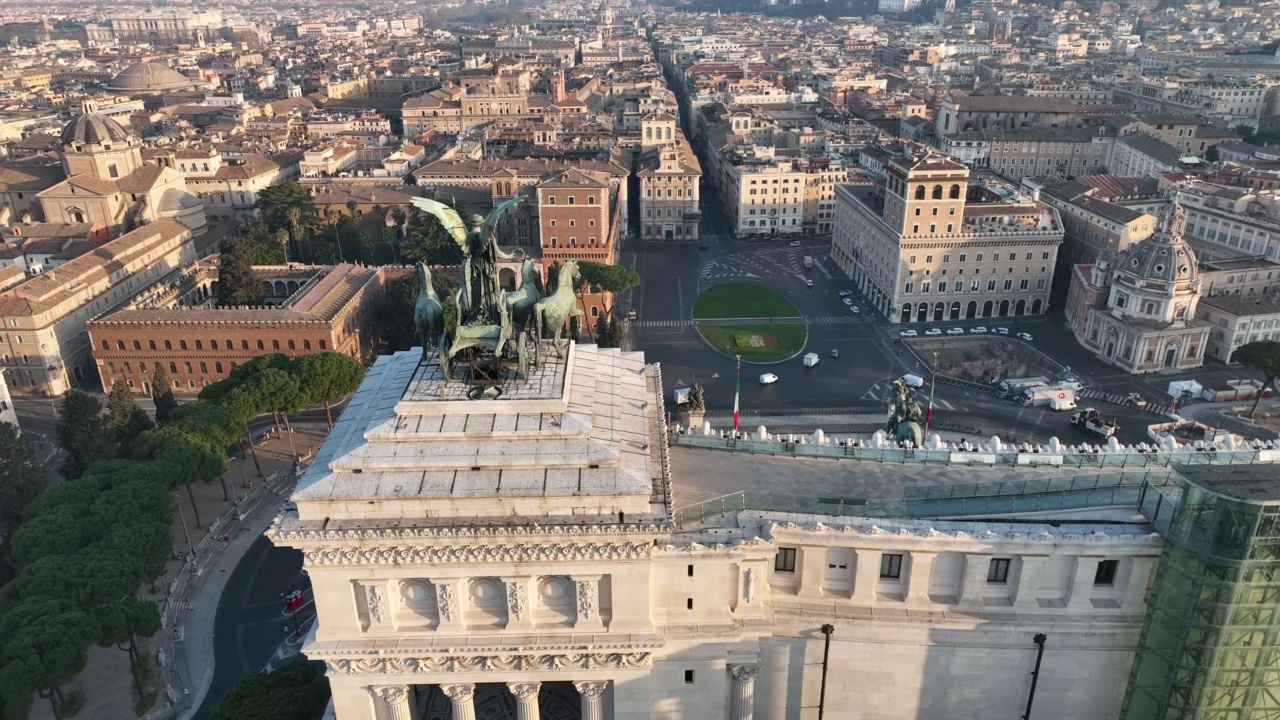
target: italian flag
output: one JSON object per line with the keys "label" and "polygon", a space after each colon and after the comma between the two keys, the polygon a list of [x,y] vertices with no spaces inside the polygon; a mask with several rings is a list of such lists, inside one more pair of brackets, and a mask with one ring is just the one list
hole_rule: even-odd
{"label": "italian flag", "polygon": [[739,430],[740,408],[739,400],[740,396],[740,357],[737,366],[734,404],[733,413],[733,422],[735,431]]}

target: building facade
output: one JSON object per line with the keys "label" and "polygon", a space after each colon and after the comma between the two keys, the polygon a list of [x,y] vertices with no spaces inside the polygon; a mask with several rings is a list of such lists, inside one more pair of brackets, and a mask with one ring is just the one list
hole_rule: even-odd
{"label": "building facade", "polygon": [[1208,342],[1209,326],[1196,316],[1202,288],[1195,253],[1182,237],[1183,218],[1179,204],[1165,210],[1159,231],[1118,255],[1106,248],[1092,265],[1075,266],[1066,309],[1067,322],[1079,343],[1105,361],[1132,373],[1146,373],[1169,369],[1190,369],[1202,366]]}
{"label": "building facade", "polygon": [[970,184],[968,168],[946,157],[926,151],[903,153],[886,161],[886,181],[873,187],[841,185],[836,190],[836,215],[832,238],[832,258],[870,300],[895,323],[924,322],[1043,314],[1047,309],[1052,275],[1063,230],[1055,210],[1003,184]]}

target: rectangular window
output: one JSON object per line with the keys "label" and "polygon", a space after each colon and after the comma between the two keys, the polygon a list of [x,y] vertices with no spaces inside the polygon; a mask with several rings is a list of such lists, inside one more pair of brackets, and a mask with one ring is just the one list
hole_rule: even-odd
{"label": "rectangular window", "polygon": [[795,572],[796,548],[779,548],[777,555],[775,557],[775,571],[780,572]]}
{"label": "rectangular window", "polygon": [[987,291],[994,291],[996,286],[996,280],[989,280],[987,284]]}
{"label": "rectangular window", "polygon": [[987,582],[992,583],[1006,583],[1008,578],[1008,572],[1011,564],[1011,560],[1007,558],[993,558],[990,562],[987,577]]}
{"label": "rectangular window", "polygon": [[684,670],[684,680],[685,684],[694,684],[694,676],[695,678],[694,670]]}
{"label": "rectangular window", "polygon": [[966,254],[963,253],[959,255],[959,262],[963,263],[966,262],[966,258],[967,258]]}
{"label": "rectangular window", "polygon": [[1003,290],[1007,291],[1011,290],[1012,286],[1012,280],[1006,279],[1004,282]]}
{"label": "rectangular window", "polygon": [[1118,560],[1104,560],[1099,563],[1095,575],[1095,585],[1112,585],[1114,584],[1119,562]]}
{"label": "rectangular window", "polygon": [[882,554],[880,573],[880,578],[885,579],[900,579],[903,554]]}

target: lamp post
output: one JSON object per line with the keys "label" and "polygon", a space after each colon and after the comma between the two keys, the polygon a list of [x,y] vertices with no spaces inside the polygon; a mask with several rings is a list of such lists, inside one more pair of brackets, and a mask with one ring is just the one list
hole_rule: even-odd
{"label": "lamp post", "polygon": [[823,624],[820,629],[824,637],[824,645],[822,667],[818,713],[818,720],[822,720],[824,715],[825,703],[825,694],[831,636],[834,632],[834,626],[831,624]]}
{"label": "lamp post", "polygon": [[178,507],[185,540],[188,547],[189,554],[193,548],[190,540],[186,522],[185,519],[185,514],[181,506],[180,500],[176,494],[173,497],[177,503]]}

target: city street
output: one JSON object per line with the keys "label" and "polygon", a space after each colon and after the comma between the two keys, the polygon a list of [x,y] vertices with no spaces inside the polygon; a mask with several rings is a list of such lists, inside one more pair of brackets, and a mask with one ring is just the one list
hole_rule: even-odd
{"label": "city street", "polygon": [[[804,368],[799,357],[773,364],[743,363],[741,407],[744,414],[817,414],[810,411],[823,408],[865,413],[882,408],[891,380],[908,372],[924,372],[908,352],[899,356],[895,341],[902,326],[893,325],[863,302],[852,281],[842,278],[828,257],[829,238],[802,237],[800,247],[790,247],[791,237],[765,242],[733,241],[715,211],[704,212],[704,228],[715,232],[701,243],[631,243],[621,260],[641,274],[642,284],[622,299],[621,307],[637,311],[637,320],[631,324],[630,347],[644,351],[648,360],[661,363],[666,390],[699,382],[706,388],[708,409],[725,411],[734,405],[735,360],[709,347],[698,333],[690,313],[698,293],[713,285],[729,281],[756,282],[787,297],[806,319],[809,335],[805,352],[818,352],[821,362],[814,368]],[[1107,401],[1107,396],[1123,396],[1135,391],[1154,404],[1168,404],[1167,386],[1173,380],[1191,378],[1207,383],[1258,376],[1247,369],[1213,364],[1190,372],[1132,376],[1096,359],[1074,341],[1059,310],[1043,318],[990,318],[941,323],[940,327],[1007,326],[1013,332],[1031,332],[1037,349],[1070,368],[1085,381],[1093,397],[1081,398],[1080,407],[1092,406],[1121,425],[1121,442],[1147,442],[1146,427],[1161,420],[1162,415]],[[1069,426],[1069,413],[1056,413],[1044,408],[1025,408],[983,392],[939,384],[935,398],[935,418],[1009,438],[1044,441],[1053,436],[1076,442],[1088,439]],[[856,315],[841,301],[840,290],[852,290],[863,311]],[[762,387],[757,377],[765,371],[779,375],[779,382]],[[805,271],[803,257],[815,257],[815,268]],[[840,358],[829,357],[832,349],[840,350]]]}

